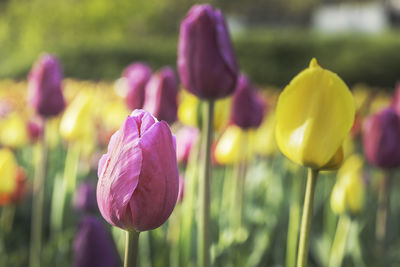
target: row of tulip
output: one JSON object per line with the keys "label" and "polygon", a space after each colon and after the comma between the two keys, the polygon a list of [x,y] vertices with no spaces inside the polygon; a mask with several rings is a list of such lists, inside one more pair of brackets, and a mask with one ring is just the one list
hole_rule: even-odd
{"label": "row of tulip", "polygon": [[[336,231],[326,231],[329,254],[325,258],[320,250],[312,259],[322,265],[340,266],[349,250],[346,243],[357,220],[352,217],[361,214],[369,190],[363,178],[363,158],[359,153],[358,142],[361,132],[366,158],[372,165],[389,170],[399,166],[398,137],[400,133],[399,97],[378,96],[373,91],[354,89],[355,99],[345,83],[334,73],[324,69],[313,58],[308,67],[294,78],[279,96],[275,90],[256,91],[248,77],[240,73],[222,13],[208,5],[195,5],[182,22],[178,47],[178,71],[184,90],[179,90],[179,83],[173,68],[165,67],[154,73],[147,64],[136,62],[126,68],[114,85],[63,80],[60,61],[46,53],[34,64],[27,83],[3,82],[1,86],[0,157],[0,202],[3,206],[0,232],[6,237],[13,223],[15,213],[27,192],[32,192],[32,209],[29,266],[43,266],[43,248],[76,227],[76,221],[71,220],[71,202],[82,215],[74,244],[74,265],[79,266],[118,266],[121,261],[105,227],[96,215],[97,206],[104,219],[115,227],[113,234],[121,253],[124,249],[124,266],[136,266],[138,253],[142,265],[163,265],[166,257],[172,266],[189,265],[207,266],[214,265],[255,266],[266,264],[268,252],[273,250],[269,240],[280,224],[284,194],[291,196],[288,204],[289,221],[286,242],[278,241],[286,245],[286,266],[307,266],[314,206],[330,204],[333,211],[340,216]],[[378,261],[383,258],[388,212],[390,175],[386,175],[380,187],[376,229]],[[332,193],[328,202],[323,198],[314,202],[318,175],[325,176],[324,171],[338,169],[343,162],[336,183],[324,182]],[[298,177],[288,180],[285,176],[302,172],[296,167],[287,167],[277,148],[293,162],[309,168],[301,226],[299,213],[303,186]],[[356,266],[364,264],[358,233],[351,238],[359,246],[351,251]],[[167,256],[158,256],[153,247],[168,249]],[[60,167],[53,155],[61,156],[66,162]],[[329,224],[336,226],[336,217],[327,215]],[[122,241],[120,228],[126,231],[125,249]],[[90,182],[98,175],[97,191]],[[26,89],[29,106],[22,103]],[[168,226],[162,226],[172,214]],[[146,233],[161,226],[154,234]],[[101,155],[108,143],[107,154]],[[1,253],[7,252],[3,243]],[[45,217],[47,205],[50,211]]]}

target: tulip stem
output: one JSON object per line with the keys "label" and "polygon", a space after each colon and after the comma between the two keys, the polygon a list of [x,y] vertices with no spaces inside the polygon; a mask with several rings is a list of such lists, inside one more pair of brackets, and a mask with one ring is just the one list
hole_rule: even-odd
{"label": "tulip stem", "polygon": [[199,184],[199,193],[200,209],[198,229],[198,267],[206,267],[210,266],[210,253],[209,249],[210,245],[210,237],[209,233],[210,225],[210,191],[211,169],[210,167],[211,163],[211,147],[213,128],[214,101],[210,100],[205,103],[205,108],[202,131],[203,137],[202,141],[204,146],[203,151],[203,162],[204,166],[202,175]]}
{"label": "tulip stem", "polygon": [[302,180],[295,177],[292,181],[292,186],[291,190],[292,190],[290,207],[289,212],[289,220],[287,236],[286,251],[286,267],[294,267],[296,263],[296,254],[298,239],[298,234],[300,218],[300,212],[301,206],[300,208],[302,185]]}
{"label": "tulip stem", "polygon": [[138,250],[139,240],[139,234],[141,233],[134,230],[131,231],[126,231],[125,256],[124,254],[124,267],[136,267],[137,265]]}
{"label": "tulip stem", "polygon": [[32,212],[30,248],[29,267],[39,267],[40,265],[41,252],[42,240],[42,223],[43,215],[44,193],[44,184],[46,172],[47,149],[45,137],[46,129],[46,121],[43,133],[38,141],[35,161],[35,170],[33,186]]}
{"label": "tulip stem", "polygon": [[307,263],[309,243],[309,237],[311,226],[311,222],[313,210],[314,195],[317,181],[318,174],[318,170],[310,169],[308,171],[308,175],[305,196],[303,208],[302,219],[301,223],[299,245],[298,250],[297,267],[306,267]]}
{"label": "tulip stem", "polygon": [[385,248],[387,224],[389,210],[390,198],[390,191],[389,193],[390,186],[391,172],[385,172],[379,188],[378,199],[378,207],[376,219],[376,231],[377,249],[378,257],[380,257],[384,254]]}

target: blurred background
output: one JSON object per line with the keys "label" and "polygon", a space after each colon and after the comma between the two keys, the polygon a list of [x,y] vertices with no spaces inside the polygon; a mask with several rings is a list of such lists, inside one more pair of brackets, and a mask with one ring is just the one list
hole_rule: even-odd
{"label": "blurred background", "polygon": [[[398,28],[400,24],[400,0],[379,1],[309,0],[273,0],[269,1],[257,0],[250,1],[238,0],[216,0],[208,2],[222,9],[228,20],[241,67],[259,84],[283,86],[315,55],[323,66],[338,73],[351,86],[361,81],[372,86],[393,87],[400,74],[400,36]],[[0,0],[0,78],[25,78],[33,62],[41,51],[46,51],[58,55],[63,63],[66,76],[83,79],[114,79],[118,77],[125,66],[135,60],[147,61],[155,68],[168,64],[174,66],[176,61],[176,48],[179,26],[181,19],[192,4],[204,1],[166,0],[151,0],[147,1],[131,0],[106,1],[102,0]]]}

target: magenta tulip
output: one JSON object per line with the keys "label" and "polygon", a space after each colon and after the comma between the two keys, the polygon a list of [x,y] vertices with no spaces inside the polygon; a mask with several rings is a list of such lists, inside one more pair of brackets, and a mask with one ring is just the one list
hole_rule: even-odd
{"label": "magenta tulip", "polygon": [[43,54],[32,68],[28,78],[29,87],[28,94],[28,100],[32,107],[33,107],[37,114],[43,117],[55,116],[62,112],[65,106],[65,101],[62,92],[62,81],[63,77],[61,65],[57,59],[51,55],[47,54]]}
{"label": "magenta tulip", "polygon": [[231,119],[232,122],[238,126],[243,129],[256,128],[260,126],[262,122],[264,114],[264,104],[260,97],[257,94],[250,81],[246,76],[242,74],[238,80],[238,84],[233,97]]}
{"label": "magenta tulip", "polygon": [[160,122],[145,110],[135,110],[123,123],[121,127],[111,138],[107,154],[103,155],[99,162],[98,174],[99,178],[97,189],[97,200],[100,211],[106,221],[113,225],[126,230],[147,231],[158,227],[166,221],[172,212],[177,201],[179,181],[175,147],[175,140],[167,123],[162,121]]}
{"label": "magenta tulip", "polygon": [[145,91],[145,100],[144,104],[143,109],[149,112],[159,120],[163,120],[169,123],[175,122],[177,118],[177,106],[178,82],[175,74],[172,68],[168,67],[165,67],[152,76],[150,80],[147,84]]}
{"label": "magenta tulip", "polygon": [[206,4],[204,5],[195,5],[191,8],[186,17],[181,24],[178,45],[178,59],[177,63],[180,77],[185,89],[199,97],[204,99],[213,100],[225,97],[233,93],[235,88],[238,74],[238,68],[234,51],[225,20],[220,10],[214,10],[211,5]]}
{"label": "magenta tulip", "polygon": [[143,107],[145,96],[145,87],[151,76],[152,72],[151,68],[146,64],[138,62],[139,63],[134,63],[130,65],[123,71],[123,75],[127,80],[127,84],[128,88],[126,98],[126,104],[130,110],[139,109]]}
{"label": "magenta tulip", "polygon": [[370,163],[382,168],[392,168],[400,166],[400,118],[392,107],[390,107],[368,118],[363,125],[363,146],[366,157]]}

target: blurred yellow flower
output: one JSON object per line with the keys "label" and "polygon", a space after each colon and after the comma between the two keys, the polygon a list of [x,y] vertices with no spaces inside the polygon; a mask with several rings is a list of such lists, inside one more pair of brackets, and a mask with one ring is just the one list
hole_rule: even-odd
{"label": "blurred yellow flower", "polygon": [[345,212],[346,210],[354,214],[360,213],[364,206],[365,198],[365,187],[362,176],[363,168],[363,160],[360,155],[354,154],[347,159],[339,170],[338,173],[338,178],[331,195],[331,207],[334,212],[338,214]]}
{"label": "blurred yellow flower", "polygon": [[16,185],[16,179],[18,171],[18,166],[14,156],[11,150],[3,148],[4,149],[0,149],[0,194],[9,194],[13,192],[14,192]]}
{"label": "blurred yellow flower", "polygon": [[296,76],[284,90],[281,94],[278,101],[276,112],[276,129],[275,134],[278,146],[284,155],[296,163],[302,165],[315,169],[320,169],[336,167],[339,165],[343,153],[341,147],[344,140],[351,128],[354,120],[355,110],[353,98],[346,84],[334,73],[320,67],[315,59],[312,59],[309,67]]}
{"label": "blurred yellow flower", "polygon": [[[185,90],[181,90],[179,95],[180,101],[178,108],[178,118],[180,122],[186,125],[191,126],[198,127],[199,119],[199,112],[203,112],[200,106],[200,100],[194,95],[189,93]],[[213,125],[215,130],[221,130],[228,122],[230,114],[231,108],[231,98],[224,98],[215,102],[214,119]]]}
{"label": "blurred yellow flower", "polygon": [[223,164],[235,164],[239,163],[243,161],[250,161],[254,153],[254,130],[243,131],[240,127],[234,125],[229,125],[222,134],[217,143],[215,149],[215,158],[218,163]]}
{"label": "blurred yellow flower", "polygon": [[101,109],[99,117],[102,119],[102,122],[105,128],[110,131],[114,132],[119,129],[120,126],[130,113],[126,106],[122,101],[118,100],[116,100],[106,103],[105,102],[104,108]]}
{"label": "blurred yellow flower", "polygon": [[17,147],[22,147],[28,144],[29,140],[27,129],[26,121],[24,117],[16,112],[10,114],[5,118],[0,120],[0,129],[1,127],[0,136],[0,143],[4,146],[16,148]]}
{"label": "blurred yellow flower", "polygon": [[274,131],[276,122],[276,118],[275,113],[271,111],[265,116],[263,121],[259,128],[255,131],[255,139],[254,141],[255,145],[254,147],[255,151],[258,155],[267,156],[273,155],[277,152],[277,148]]}
{"label": "blurred yellow flower", "polygon": [[81,90],[67,107],[62,117],[60,124],[60,133],[62,137],[69,141],[82,141],[88,139],[94,139],[94,124],[92,114],[92,104],[93,92],[88,90]]}

